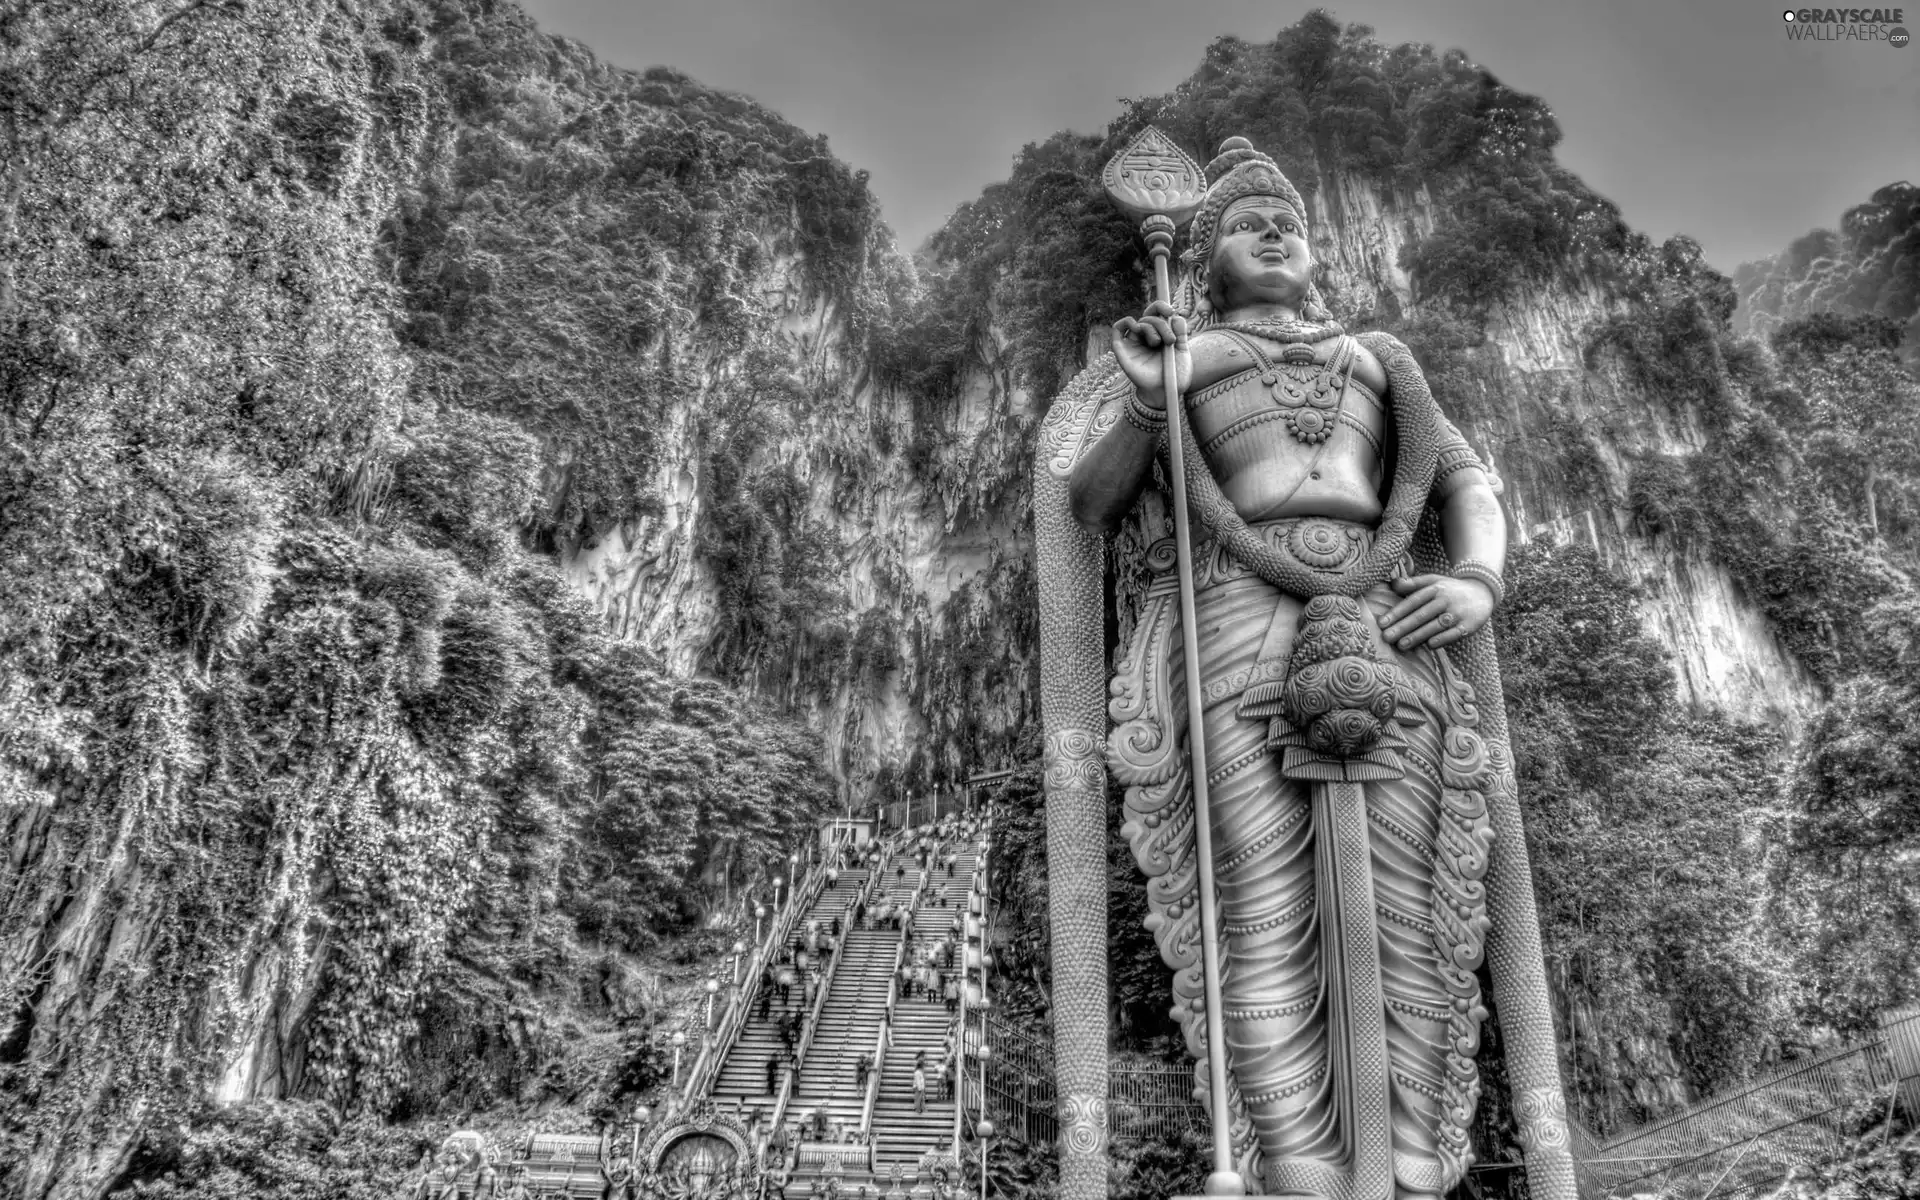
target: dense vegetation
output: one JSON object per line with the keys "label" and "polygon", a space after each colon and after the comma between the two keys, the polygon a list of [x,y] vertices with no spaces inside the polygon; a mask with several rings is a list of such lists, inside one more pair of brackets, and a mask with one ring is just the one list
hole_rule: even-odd
{"label": "dense vegetation", "polygon": [[[1479,435],[1499,432],[1501,314],[1553,289],[1600,287],[1610,298],[1580,379],[1555,383],[1554,403],[1607,387],[1697,426],[1700,444],[1643,452],[1565,415],[1503,448],[1529,483],[1566,501],[1625,510],[1648,545],[1725,569],[1831,698],[1798,743],[1747,718],[1679,706],[1671,661],[1642,628],[1635,581],[1588,547],[1539,543],[1517,552],[1500,634],[1551,961],[1582,1116],[1603,1128],[1646,1116],[1920,995],[1920,895],[1904,865],[1920,846],[1919,398],[1911,374],[1913,189],[1894,184],[1825,235],[1728,281],[1683,237],[1653,248],[1553,158],[1553,114],[1468,61],[1312,14],[1264,44],[1222,38],[1173,93],[1128,101],[1108,131],[1036,142],[911,263],[895,253],[862,177],[773,113],[667,70],[613,71],[494,0],[191,0],[164,14],[133,0],[57,0],[0,16],[0,811],[11,856],[0,877],[0,1192],[287,1197],[383,1195],[450,1119],[509,1124],[533,1102],[585,1123],[660,1076],[650,1031],[672,1011],[680,969],[710,958],[762,871],[842,786],[881,796],[1015,760],[1000,882],[1007,1010],[1045,1023],[1044,843],[1033,730],[1034,575],[1021,532],[1036,406],[1080,365],[1089,333],[1141,303],[1136,243],[1098,190],[1097,166],[1149,120],[1201,152],[1237,133],[1272,151],[1310,199],[1363,188],[1400,205],[1425,188],[1437,228],[1323,284],[1340,315],[1413,344],[1446,407]],[[1172,1056],[1163,986],[1127,853],[1111,846],[1117,1048]],[[904,541],[876,525],[908,493],[979,562],[932,613]],[[559,567],[611,540],[658,549],[659,568],[593,612]],[[1127,1149],[1141,1195],[1192,1186],[1171,1147]],[[889,696],[917,713],[922,744],[887,748],[864,716]],[[674,578],[710,579],[711,612],[672,612]],[[1044,1187],[1044,1154],[1003,1159],[1006,1186]],[[1737,298],[1773,318],[1766,347],[1737,335]],[[1482,1151],[1497,1154],[1508,1133],[1490,1104]],[[210,1109],[210,1096],[287,1100]]]}
{"label": "dense vegetation", "polygon": [[[142,1128],[170,1128],[209,1095],[243,1046],[261,1037],[264,1075],[236,1088],[314,1097],[338,1113],[392,1116],[541,1093],[602,1103],[643,1048],[612,1028],[659,1019],[661,985],[638,961],[756,881],[829,797],[817,736],[725,684],[671,676],[643,650],[615,640],[537,548],[645,500],[630,477],[665,385],[650,382],[665,321],[637,290],[716,313],[734,279],[730,258],[700,252],[759,214],[801,212],[804,262],[830,273],[859,187],[810,140],[745,102],[614,73],[536,36],[520,15],[483,4],[188,6],[159,21],[145,5],[84,3],[0,17],[8,51],[0,357],[0,796],[11,860],[0,891],[0,1190],[97,1189],[122,1171]],[[525,380],[543,303],[523,288],[610,288],[582,308],[625,322],[635,376],[553,372]],[[552,182],[571,153],[575,172],[628,171],[663,208],[585,211],[579,261],[535,263],[498,245],[567,215],[551,198],[493,186],[501,173]],[[627,149],[596,166],[550,128],[564,86],[605,101],[581,119]],[[754,173],[759,209],[714,207],[714,170]],[[636,408],[632,440],[595,439],[621,399]],[[610,1060],[574,1079],[562,1060],[586,1046]],[[702,155],[739,134],[750,169]],[[575,465],[559,484],[540,473],[558,459]]]}
{"label": "dense vegetation", "polygon": [[1735,328],[1766,337],[1789,320],[1830,312],[1846,316],[1877,316],[1890,319],[1904,330],[1906,362],[1920,366],[1920,186],[1903,180],[1878,189],[1867,201],[1844,212],[1836,229],[1816,229],[1793,242],[1783,253],[1762,261],[1742,264],[1731,275],[1742,305]]}

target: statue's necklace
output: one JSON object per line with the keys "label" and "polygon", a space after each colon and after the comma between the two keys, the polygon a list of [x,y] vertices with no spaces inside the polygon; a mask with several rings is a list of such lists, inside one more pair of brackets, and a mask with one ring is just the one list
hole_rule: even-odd
{"label": "statue's necklace", "polygon": [[1270,359],[1254,339],[1242,335],[1238,326],[1220,326],[1249,350],[1261,369],[1260,382],[1268,387],[1291,435],[1303,444],[1316,445],[1326,442],[1336,426],[1357,355],[1353,339],[1343,336],[1326,364],[1317,364],[1311,344],[1296,341],[1283,347],[1278,364]]}
{"label": "statue's necklace", "polygon": [[1218,322],[1207,327],[1211,329],[1236,332],[1282,343],[1315,343],[1345,334],[1343,326],[1337,321],[1316,322],[1297,319],[1274,319],[1266,320]]}

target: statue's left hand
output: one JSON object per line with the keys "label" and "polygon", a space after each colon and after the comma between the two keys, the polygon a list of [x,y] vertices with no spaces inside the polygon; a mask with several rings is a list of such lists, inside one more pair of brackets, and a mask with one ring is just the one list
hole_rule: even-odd
{"label": "statue's left hand", "polygon": [[1479,581],[1429,573],[1396,580],[1391,585],[1403,598],[1381,618],[1382,634],[1389,643],[1404,651],[1425,644],[1439,649],[1484,627],[1496,604],[1491,590]]}

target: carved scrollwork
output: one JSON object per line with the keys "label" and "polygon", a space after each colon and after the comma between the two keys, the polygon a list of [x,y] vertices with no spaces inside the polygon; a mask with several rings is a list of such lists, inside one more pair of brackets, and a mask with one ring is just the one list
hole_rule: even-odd
{"label": "carved scrollwork", "polygon": [[1098,791],[1104,787],[1105,764],[1102,749],[1097,739],[1084,730],[1070,729],[1048,734],[1044,744],[1045,784],[1048,790],[1079,788]]}
{"label": "carved scrollwork", "polygon": [[1041,430],[1042,455],[1055,478],[1066,479],[1084,450],[1111,428],[1118,419],[1131,385],[1113,357],[1109,355],[1091,366],[1049,409]]}
{"label": "carved scrollwork", "polygon": [[1517,1091],[1513,1098],[1514,1111],[1522,1144],[1530,1153],[1537,1148],[1566,1147],[1569,1143],[1564,1093],[1558,1087],[1540,1087]]}
{"label": "carved scrollwork", "polygon": [[1098,1152],[1106,1139],[1107,1129],[1107,1104],[1105,1096],[1090,1094],[1069,1094],[1062,1097],[1059,1106],[1059,1120],[1060,1134],[1065,1148],[1075,1153],[1090,1154]]}

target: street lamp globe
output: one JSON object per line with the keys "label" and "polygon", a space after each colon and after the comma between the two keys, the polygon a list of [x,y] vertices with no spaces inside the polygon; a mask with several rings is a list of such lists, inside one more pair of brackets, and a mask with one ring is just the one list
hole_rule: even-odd
{"label": "street lamp globe", "polygon": [[990,1119],[982,1117],[976,1125],[976,1135],[983,1140],[993,1137],[996,1131],[994,1124]]}
{"label": "street lamp globe", "polygon": [[[744,941],[738,940],[732,946],[732,953],[736,955],[743,955],[746,951],[746,945]],[[760,915],[758,909],[756,915]]]}
{"label": "street lamp globe", "polygon": [[705,982],[704,987],[709,995],[715,994],[719,989],[719,983],[716,977],[710,975]]}
{"label": "street lamp globe", "polygon": [[687,1042],[686,1034],[682,1031],[675,1031],[670,1040],[672,1046],[677,1050],[683,1048]]}
{"label": "street lamp globe", "polygon": [[990,1061],[992,1057],[991,1049],[990,1045],[983,1042],[977,1048],[975,1057],[982,1062]]}
{"label": "street lamp globe", "polygon": [[754,911],[755,919],[761,919],[765,917],[767,911],[765,905],[757,905]]}
{"label": "street lamp globe", "polygon": [[650,1108],[644,1104],[637,1104],[633,1110],[632,1119],[638,1125],[644,1126],[651,1119],[652,1113]]}

